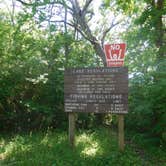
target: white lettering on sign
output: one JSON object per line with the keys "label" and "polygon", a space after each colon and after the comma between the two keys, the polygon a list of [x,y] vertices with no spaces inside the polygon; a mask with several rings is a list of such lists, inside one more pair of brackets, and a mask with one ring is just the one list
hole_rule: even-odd
{"label": "white lettering on sign", "polygon": [[112,45],[111,46],[111,50],[119,50],[120,49],[120,45],[116,44]]}
{"label": "white lettering on sign", "polygon": [[[115,61],[122,60],[124,59],[122,57],[121,59],[122,49],[121,50],[120,45],[116,44],[112,45],[111,44],[111,48],[112,49],[108,50],[110,55],[110,59]],[[112,50],[116,50],[119,52],[114,52],[113,54]]]}

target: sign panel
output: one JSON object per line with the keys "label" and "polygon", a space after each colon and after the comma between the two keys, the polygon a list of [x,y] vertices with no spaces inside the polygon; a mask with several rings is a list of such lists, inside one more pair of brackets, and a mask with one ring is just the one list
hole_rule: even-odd
{"label": "sign panel", "polygon": [[107,67],[103,67],[101,68],[81,68],[69,69],[65,70],[64,83],[64,88],[65,108],[65,112],[84,112],[107,113],[126,114],[128,111],[128,69],[125,67],[112,67],[114,68]]}
{"label": "sign panel", "polygon": [[124,62],[124,58],[125,54],[126,45],[125,43],[122,43],[118,44],[108,44],[104,45],[105,54],[107,63],[108,68],[109,67],[118,67],[123,66]]}

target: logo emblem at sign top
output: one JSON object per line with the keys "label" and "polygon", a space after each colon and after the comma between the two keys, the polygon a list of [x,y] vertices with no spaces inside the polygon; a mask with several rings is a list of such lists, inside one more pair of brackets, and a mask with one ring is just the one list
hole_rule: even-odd
{"label": "logo emblem at sign top", "polygon": [[109,67],[119,67],[124,65],[124,61],[125,53],[126,45],[125,43],[121,43],[119,44],[108,44],[104,45],[104,49],[107,63],[108,68]]}

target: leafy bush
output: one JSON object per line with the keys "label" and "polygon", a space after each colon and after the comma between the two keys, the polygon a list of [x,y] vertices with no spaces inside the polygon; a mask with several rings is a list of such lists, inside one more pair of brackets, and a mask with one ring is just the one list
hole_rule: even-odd
{"label": "leafy bush", "polygon": [[166,84],[165,74],[164,70],[160,70],[162,71],[158,71],[150,73],[149,74],[140,76],[140,75],[133,78],[132,79],[130,83],[130,87],[129,106],[129,113],[126,120],[126,124],[128,129],[130,129],[134,130],[138,132],[142,132],[150,135],[154,137],[156,143],[160,143],[165,142],[164,138],[164,134],[166,131],[166,114],[165,110],[166,106],[165,100],[166,94],[165,84]]}

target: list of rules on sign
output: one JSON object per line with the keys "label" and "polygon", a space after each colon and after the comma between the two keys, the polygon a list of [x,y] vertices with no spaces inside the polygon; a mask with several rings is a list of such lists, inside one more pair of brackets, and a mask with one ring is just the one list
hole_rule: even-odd
{"label": "list of rules on sign", "polygon": [[65,112],[72,112],[103,113],[126,114],[128,111],[128,71],[127,67],[101,67],[99,68],[80,68],[66,69],[64,75],[64,92],[65,108]]}

